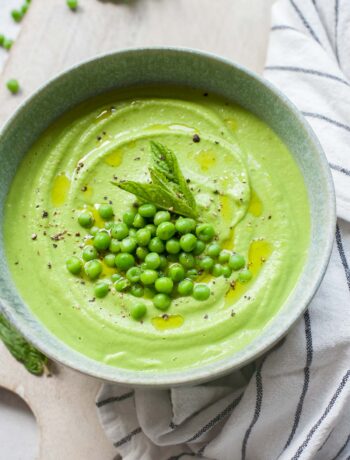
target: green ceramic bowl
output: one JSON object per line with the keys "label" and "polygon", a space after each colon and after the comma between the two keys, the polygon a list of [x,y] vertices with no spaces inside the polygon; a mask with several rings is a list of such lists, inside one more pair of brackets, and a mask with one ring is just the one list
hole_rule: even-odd
{"label": "green ceramic bowl", "polygon": [[245,107],[266,122],[283,140],[293,155],[303,175],[309,195],[312,222],[310,247],[306,263],[295,288],[279,312],[262,332],[260,336],[245,348],[229,357],[195,369],[153,374],[118,369],[92,360],[69,348],[49,333],[32,314],[21,299],[11,278],[5,259],[2,234],[0,245],[0,285],[2,309],[18,329],[36,346],[51,358],[84,373],[106,380],[134,386],[166,387],[184,384],[197,383],[218,377],[246,364],[271,348],[289,329],[303,313],[316,291],[325,272],[331,251],[335,226],[335,200],[332,180],[327,161],[320,145],[310,127],[301,114],[287,98],[265,80],[233,63],[213,55],[186,49],[153,48],[127,50],[98,57],[74,67],[49,82],[27,100],[10,119],[0,134],[0,192],[1,214],[6,196],[19,163],[37,137],[59,116],[85,99],[118,87],[123,87],[139,84],[164,84],[187,85],[200,88],[219,94]]}

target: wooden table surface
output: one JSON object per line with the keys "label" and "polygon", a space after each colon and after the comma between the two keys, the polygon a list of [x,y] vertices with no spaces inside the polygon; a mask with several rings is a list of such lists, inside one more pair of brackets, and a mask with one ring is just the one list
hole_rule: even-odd
{"label": "wooden table surface", "polygon": [[[191,47],[213,52],[232,59],[260,73],[264,64],[269,30],[271,5],[274,0],[128,0],[80,0],[80,8],[73,13],[65,6],[65,0],[32,0],[31,6],[25,18],[21,32],[12,49],[4,70],[0,76],[0,125],[4,122],[22,101],[49,78],[79,61],[108,51],[137,46],[178,46]],[[62,366],[57,366],[56,373],[51,377],[36,378],[27,373],[9,354],[0,343],[0,385],[18,393],[32,408],[40,429],[40,460],[111,460],[116,453],[105,436],[99,424],[94,402],[95,396],[101,382],[97,380],[77,373]],[[16,96],[10,95],[5,88],[5,82],[10,78],[18,78],[23,91]]]}

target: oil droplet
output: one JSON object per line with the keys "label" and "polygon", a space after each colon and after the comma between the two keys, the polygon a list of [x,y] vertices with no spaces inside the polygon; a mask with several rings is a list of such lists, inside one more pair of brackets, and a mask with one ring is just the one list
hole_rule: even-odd
{"label": "oil droplet", "polygon": [[216,162],[216,156],[214,152],[203,150],[202,150],[196,154],[195,159],[199,165],[202,170],[203,171],[207,171],[214,166],[215,166]]}
{"label": "oil droplet", "polygon": [[92,213],[94,220],[94,226],[96,226],[100,228],[103,228],[105,224],[105,222],[101,217],[98,211],[98,204],[97,207],[89,206],[86,207],[86,209]]}
{"label": "oil droplet", "polygon": [[61,206],[65,203],[69,189],[70,185],[70,181],[66,175],[65,174],[61,174],[57,176],[56,176],[53,182],[51,197],[53,205],[57,207]]}
{"label": "oil droplet", "polygon": [[213,275],[212,275],[209,273],[203,272],[203,274],[202,274],[197,278],[196,282],[208,283],[209,282],[213,279]]}
{"label": "oil droplet", "polygon": [[152,318],[151,322],[156,329],[161,330],[175,329],[176,328],[181,327],[184,322],[184,318],[180,315],[162,315],[164,316],[159,316]]}
{"label": "oil droplet", "polygon": [[117,167],[118,166],[122,163],[123,157],[123,153],[121,149],[119,149],[105,157],[105,163],[106,163],[111,166]]}
{"label": "oil droplet", "polygon": [[115,272],[116,274],[116,269],[112,267],[107,266],[102,260],[101,262],[102,268],[101,277],[111,277]]}
{"label": "oil droplet", "polygon": [[248,210],[248,212],[252,214],[253,216],[258,217],[262,214],[262,210],[263,208],[262,203],[260,199],[256,193],[252,188],[251,191],[251,197],[250,204]]}
{"label": "oil droplet", "polygon": [[234,246],[234,229],[230,229],[229,236],[223,241],[222,246],[223,249],[232,250],[233,250]]}
{"label": "oil droplet", "polygon": [[[248,265],[250,270],[253,274],[253,276],[257,276],[261,269],[264,264],[272,252],[272,245],[265,240],[254,240],[251,244],[249,250],[248,261]],[[240,283],[239,281],[235,281],[225,297],[225,306],[230,306],[237,300],[247,291],[249,287],[249,283]]]}
{"label": "oil droplet", "polygon": [[232,222],[233,216],[233,204],[231,198],[227,195],[220,195],[219,202],[220,200],[220,212],[222,217],[224,221],[228,224]]}
{"label": "oil droplet", "polygon": [[238,129],[238,124],[236,120],[234,119],[229,119],[225,120],[225,121],[230,130],[235,131]]}

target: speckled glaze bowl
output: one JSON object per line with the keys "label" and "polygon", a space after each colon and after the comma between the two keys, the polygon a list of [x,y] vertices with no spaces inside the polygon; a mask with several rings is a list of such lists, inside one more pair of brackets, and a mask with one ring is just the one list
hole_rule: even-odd
{"label": "speckled glaze bowl", "polygon": [[59,116],[85,99],[114,88],[142,84],[175,84],[203,88],[221,95],[241,105],[265,121],[283,140],[294,157],[303,175],[308,192],[311,210],[311,241],[307,260],[298,282],[293,291],[278,313],[263,330],[259,337],[242,350],[226,358],[198,368],[180,371],[154,374],[118,369],[92,360],[69,348],[48,332],[33,315],[21,299],[11,278],[4,255],[3,238],[1,231],[0,254],[0,285],[1,307],[13,323],[29,341],[54,360],[78,370],[105,380],[133,386],[164,387],[197,383],[215,378],[245,365],[265,352],[281,339],[304,311],[315,293],[324,275],[331,251],[335,226],[335,200],[332,180],[327,161],[320,145],[307,122],[290,101],[274,87],[263,79],[233,63],[213,55],[186,49],[153,48],[127,50],[98,57],[74,67],[49,82],[29,98],[10,119],[0,134],[0,190],[1,216],[3,216],[3,204],[19,163],[37,137]]}

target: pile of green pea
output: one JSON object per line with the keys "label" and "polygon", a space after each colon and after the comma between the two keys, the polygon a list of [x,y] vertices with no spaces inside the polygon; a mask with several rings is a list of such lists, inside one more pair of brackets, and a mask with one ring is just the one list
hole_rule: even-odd
{"label": "pile of green pea", "polygon": [[[65,261],[68,271],[75,275],[79,275],[82,269],[89,279],[95,280],[94,293],[97,298],[105,297],[113,286],[117,292],[127,292],[136,297],[152,298],[154,306],[158,309],[164,311],[168,309],[173,299],[180,296],[190,296],[199,301],[207,300],[210,295],[210,289],[207,283],[195,282],[203,273],[209,273],[215,277],[223,276],[229,278],[233,271],[239,271],[238,278],[240,282],[248,282],[253,275],[246,266],[245,258],[241,255],[222,248],[218,242],[214,227],[210,224],[197,222],[193,219],[179,216],[167,211],[157,209],[154,204],[147,203],[133,208],[122,216],[122,221],[115,223],[113,207],[108,204],[99,204],[98,211],[105,224],[104,228],[94,227],[94,217],[90,211],[84,210],[78,216],[78,223],[88,230],[92,243],[84,245],[81,258],[74,256]],[[144,303],[137,303],[130,311],[131,316],[137,320],[142,319],[148,309]],[[103,271],[102,260],[106,266],[115,268],[116,272],[108,279],[98,279]]]}

